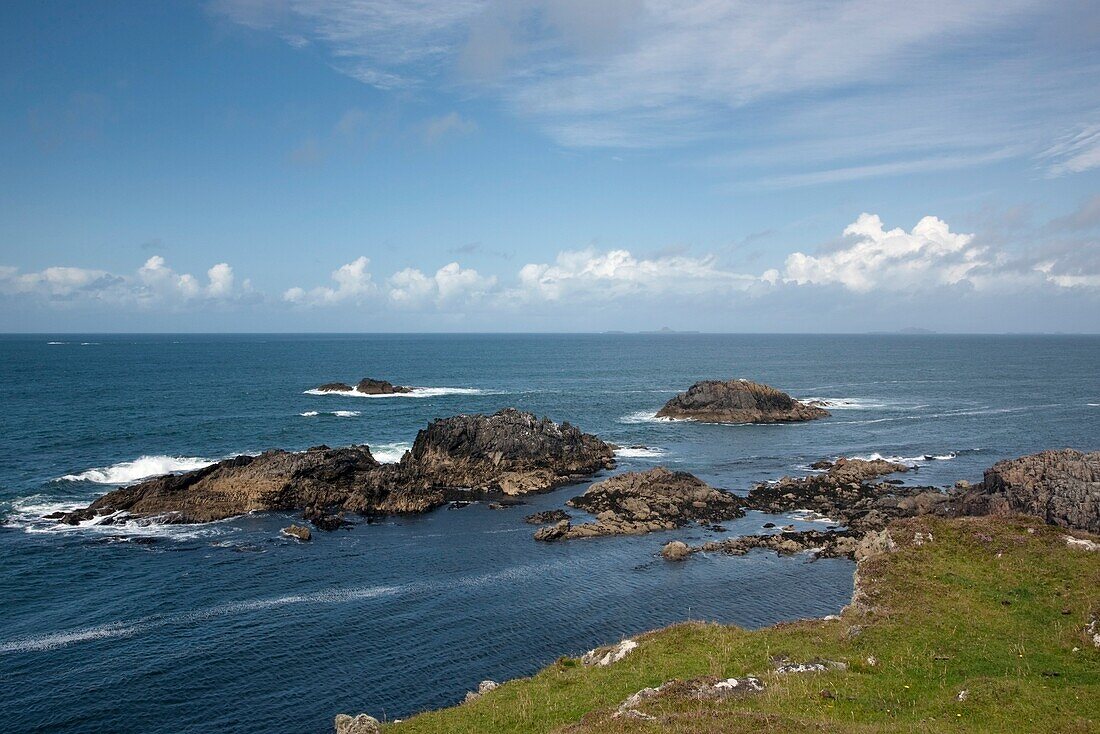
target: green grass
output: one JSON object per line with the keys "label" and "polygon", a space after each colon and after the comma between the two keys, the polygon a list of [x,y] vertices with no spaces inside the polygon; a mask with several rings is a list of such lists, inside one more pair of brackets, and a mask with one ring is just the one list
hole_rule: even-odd
{"label": "green grass", "polygon": [[[385,729],[393,733],[434,732],[929,732],[938,731],[1027,732],[1100,732],[1100,653],[1083,632],[1093,614],[1100,616],[1100,553],[1066,547],[1062,531],[1027,519],[983,519],[939,520],[920,518],[891,526],[900,550],[864,562],[859,572],[874,611],[846,610],[839,621],[808,620],[755,631],[707,623],[682,624],[637,637],[641,645],[623,660],[606,668],[588,668],[565,658],[532,677],[511,681],[476,701],[440,711],[427,712]],[[767,685],[765,692],[714,703],[674,694],[646,704],[641,709],[659,719],[652,722],[610,718],[619,703],[637,690],[673,679],[744,676],[757,674]],[[773,655],[804,661],[817,657],[849,663],[848,670],[783,676],[773,673]],[[916,531],[931,532],[935,540],[916,547],[911,541]]]}

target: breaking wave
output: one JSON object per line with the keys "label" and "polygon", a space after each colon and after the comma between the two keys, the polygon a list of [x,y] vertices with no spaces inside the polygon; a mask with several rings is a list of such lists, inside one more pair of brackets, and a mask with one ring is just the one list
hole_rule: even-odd
{"label": "breaking wave", "polygon": [[305,390],[304,394],[313,395],[370,398],[425,398],[456,395],[473,395],[494,394],[477,388],[447,387],[413,387],[411,392],[405,393],[379,394],[369,394],[360,392],[356,390],[346,391],[323,391],[315,389]]}
{"label": "breaking wave", "polygon": [[615,455],[624,458],[661,458],[667,454],[667,450],[657,447],[634,446],[615,449]]}
{"label": "breaking wave", "polygon": [[126,484],[152,477],[171,473],[189,471],[210,466],[214,461],[199,457],[175,457],[163,455],[146,455],[131,461],[121,462],[107,467],[93,468],[77,474],[67,474],[58,479],[66,481],[84,481],[100,484]]}
{"label": "breaking wave", "polygon": [[678,419],[663,417],[657,417],[655,411],[638,411],[621,417],[618,419],[620,423],[629,424],[654,423],[660,423],[671,422]]}
{"label": "breaking wave", "polygon": [[407,450],[411,449],[411,444],[398,442],[384,444],[370,445],[370,450],[375,459],[382,463],[394,463],[398,462]]}
{"label": "breaking wave", "polygon": [[315,417],[323,415],[338,417],[357,417],[361,415],[360,411],[341,410],[336,411],[325,412],[313,411],[306,411],[298,414],[303,417]]}

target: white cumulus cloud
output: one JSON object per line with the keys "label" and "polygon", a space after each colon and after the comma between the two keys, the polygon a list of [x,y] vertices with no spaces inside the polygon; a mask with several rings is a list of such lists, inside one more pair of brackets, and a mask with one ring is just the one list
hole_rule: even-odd
{"label": "white cumulus cloud", "polygon": [[285,291],[283,295],[284,300],[298,305],[333,305],[361,300],[375,293],[377,289],[369,271],[370,260],[364,255],[340,267],[330,275],[336,287],[320,286],[307,290],[300,287],[293,287]]}
{"label": "white cumulus cloud", "polygon": [[496,278],[492,276],[484,276],[473,269],[463,268],[455,261],[438,269],[434,275],[430,276],[415,268],[407,268],[396,273],[388,279],[388,295],[392,302],[401,306],[418,307],[430,303],[439,304],[477,300],[492,291],[496,284]]}
{"label": "white cumulus cloud", "polygon": [[75,301],[83,299],[122,304],[132,303],[149,304],[179,304],[202,301],[222,301],[234,299],[250,290],[247,280],[243,289],[235,289],[233,269],[226,263],[216,264],[208,270],[206,284],[190,273],[178,273],[168,266],[162,256],[152,256],[133,274],[115,274],[105,270],[65,266],[49,267],[37,272],[22,273],[15,267],[0,267],[0,293],[11,295],[23,295],[57,301]]}
{"label": "white cumulus cloud", "polygon": [[848,243],[845,247],[817,256],[796,252],[787,257],[785,265],[785,280],[800,284],[840,284],[853,291],[866,291],[878,288],[906,288],[957,284],[975,269],[987,264],[984,248],[973,245],[974,235],[953,233],[945,222],[933,216],[924,217],[909,233],[900,228],[886,230],[881,219],[876,215],[864,213],[843,231]]}

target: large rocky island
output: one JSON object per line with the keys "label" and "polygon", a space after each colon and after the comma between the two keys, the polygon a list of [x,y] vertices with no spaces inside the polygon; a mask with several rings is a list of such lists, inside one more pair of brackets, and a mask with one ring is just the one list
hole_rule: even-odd
{"label": "large rocky island", "polygon": [[807,421],[829,416],[829,412],[818,406],[799,402],[786,393],[764,384],[742,379],[725,381],[709,380],[695,383],[686,392],[678,394],[667,402],[656,414],[657,418],[686,419],[710,423],[779,423]]}
{"label": "large rocky island", "polygon": [[207,522],[255,511],[305,511],[306,518],[323,528],[339,525],[339,513],[346,511],[366,515],[424,512],[457,497],[468,498],[491,492],[511,494],[545,491],[614,466],[613,447],[567,423],[558,424],[511,408],[489,415],[462,415],[436,420],[419,432],[412,447],[397,464],[380,464],[365,445],[333,449],[322,445],[299,453],[273,449],[256,456],[239,456],[192,472],[163,476],[110,492],[84,509],[56,516],[60,522],[74,524],[103,515],[160,516],[166,521],[184,523]]}

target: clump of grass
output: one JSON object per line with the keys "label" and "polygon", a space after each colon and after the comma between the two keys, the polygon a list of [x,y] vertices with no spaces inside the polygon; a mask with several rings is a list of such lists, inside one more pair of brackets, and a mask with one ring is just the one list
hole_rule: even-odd
{"label": "clump of grass", "polygon": [[[421,714],[386,730],[396,732],[579,732],[838,732],[875,733],[942,731],[1023,732],[1100,732],[1100,652],[1083,632],[1091,617],[1100,615],[1100,554],[1066,546],[1063,531],[1026,519],[967,518],[955,520],[922,518],[894,523],[890,529],[900,549],[861,563],[858,576],[871,608],[847,608],[839,620],[810,620],[753,631],[715,624],[685,623],[639,636],[640,645],[622,661],[605,668],[586,668],[565,657],[532,677],[512,681],[471,703]],[[612,717],[619,703],[636,691],[668,681],[757,675],[767,684],[764,692],[718,701],[702,701],[684,693],[660,697],[642,706],[653,722]],[[778,676],[772,660],[780,655],[798,661],[821,658],[848,663],[848,669]],[[932,542],[913,543],[917,533],[932,533]]]}

